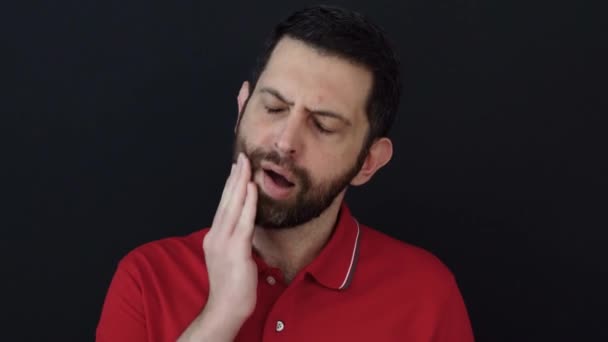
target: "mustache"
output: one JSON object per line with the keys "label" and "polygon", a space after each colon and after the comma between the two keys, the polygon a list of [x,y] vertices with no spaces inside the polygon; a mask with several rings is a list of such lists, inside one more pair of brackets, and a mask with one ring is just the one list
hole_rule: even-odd
{"label": "mustache", "polygon": [[278,152],[273,150],[268,152],[257,149],[249,153],[249,158],[251,163],[254,168],[260,168],[261,161],[268,161],[278,165],[284,168],[292,170],[296,168],[292,159],[290,158],[282,158]]}

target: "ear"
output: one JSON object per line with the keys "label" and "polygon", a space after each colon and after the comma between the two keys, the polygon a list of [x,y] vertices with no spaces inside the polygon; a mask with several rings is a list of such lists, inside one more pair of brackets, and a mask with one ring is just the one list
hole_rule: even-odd
{"label": "ear", "polygon": [[382,137],[374,142],[370,148],[365,160],[358,174],[353,179],[350,184],[354,186],[358,186],[367,183],[377,171],[384,166],[392,159],[393,149],[392,141],[386,137]]}
{"label": "ear", "polygon": [[236,123],[234,129],[235,134],[237,129],[237,128],[239,124],[242,113],[245,107],[245,105],[250,94],[249,93],[249,83],[248,81],[244,81],[239,91],[237,96],[237,100],[238,110]]}

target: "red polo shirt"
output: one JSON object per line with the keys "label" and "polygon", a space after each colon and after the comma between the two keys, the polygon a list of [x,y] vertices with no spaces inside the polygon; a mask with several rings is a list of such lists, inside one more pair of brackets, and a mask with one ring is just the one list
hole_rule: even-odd
{"label": "red polo shirt", "polygon": [[[436,257],[421,249],[399,241],[363,225],[355,221],[347,207],[343,204],[333,235],[321,252],[308,266],[301,270],[289,285],[285,284],[279,269],[269,267],[257,254],[253,253],[259,272],[258,295],[255,311],[241,328],[235,341],[301,342],[344,341],[400,341],[471,342],[473,337],[466,309],[452,274]],[[201,311],[207,299],[209,287],[202,244],[207,228],[184,237],[163,239],[136,248],[120,261],[106,297],[96,334],[97,342],[175,341]]]}

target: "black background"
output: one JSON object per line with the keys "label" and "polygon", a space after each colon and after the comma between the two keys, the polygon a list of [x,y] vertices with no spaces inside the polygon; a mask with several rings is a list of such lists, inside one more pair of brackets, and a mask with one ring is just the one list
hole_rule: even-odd
{"label": "black background", "polygon": [[[405,87],[400,113],[391,135],[396,149],[393,161],[366,186],[349,191],[348,200],[355,215],[363,222],[400,239],[424,247],[439,256],[457,276],[478,341],[541,341],[608,340],[606,307],[607,271],[606,171],[606,55],[605,12],[584,1],[565,3],[546,2],[416,0],[397,4],[386,1],[338,3],[367,14],[387,30],[401,57]],[[162,237],[185,234],[210,224],[229,165],[238,87],[248,75],[265,36],[282,17],[307,3],[98,0],[0,4],[1,51],[3,171],[2,260],[2,340],[37,341],[92,341],[103,299],[118,260],[133,247]]]}

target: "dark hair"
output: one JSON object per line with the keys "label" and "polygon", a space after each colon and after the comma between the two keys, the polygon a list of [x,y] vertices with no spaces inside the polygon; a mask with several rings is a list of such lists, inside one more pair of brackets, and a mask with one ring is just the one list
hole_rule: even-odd
{"label": "dark hair", "polygon": [[399,74],[399,62],[392,48],[383,31],[359,13],[337,7],[323,6],[316,6],[297,11],[278,24],[268,39],[253,71],[252,84],[254,88],[269,59],[272,52],[279,40],[286,36],[303,42],[325,54],[334,55],[363,66],[373,74],[373,85],[367,100],[367,114],[370,127],[365,146],[366,150],[376,138],[386,136],[392,125],[398,108],[401,89]]}

